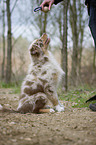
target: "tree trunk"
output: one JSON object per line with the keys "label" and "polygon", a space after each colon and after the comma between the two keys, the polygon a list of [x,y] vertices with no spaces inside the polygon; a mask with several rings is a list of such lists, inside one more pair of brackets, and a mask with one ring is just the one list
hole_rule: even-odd
{"label": "tree trunk", "polygon": [[6,73],[6,83],[9,83],[11,80],[11,71],[12,67],[11,69],[11,64],[12,50],[12,43],[11,36],[12,38],[11,33],[11,19],[10,6],[10,0],[8,0],[6,1],[7,7],[6,5],[7,9],[7,20],[8,26],[7,39],[7,60]]}
{"label": "tree trunk", "polygon": [[[41,11],[39,13],[39,20],[38,25],[40,28],[40,36],[44,33],[46,33],[46,29],[47,21],[47,13],[45,13]],[[42,0],[40,0],[38,3],[38,0],[37,0],[37,4],[40,5],[42,2]]]}
{"label": "tree trunk", "polygon": [[81,79],[81,66],[82,56],[82,52],[83,48],[82,46],[83,40],[84,32],[85,31],[81,30],[81,35],[80,39],[79,52],[78,62],[79,72],[79,76]]}
{"label": "tree trunk", "polygon": [[95,65],[96,57],[96,51],[94,47],[94,51],[93,62],[93,73],[95,73],[95,69],[96,65],[95,67],[96,63]]}
{"label": "tree trunk", "polygon": [[79,43],[78,41],[79,45],[78,60],[78,72],[80,79],[81,77],[81,66],[82,56],[83,46],[82,45],[84,37],[84,33],[85,23],[86,22],[84,18],[83,20],[84,5],[81,4],[81,0],[78,0],[79,4],[78,2],[79,6],[79,17],[78,15],[79,19]]}
{"label": "tree trunk", "polygon": [[43,26],[44,24],[43,29],[44,27],[43,32],[44,33],[46,33],[46,29],[47,21],[47,13],[44,13],[44,19]]}
{"label": "tree trunk", "polygon": [[42,14],[43,16],[42,11],[39,16],[39,25],[38,25],[40,28],[40,36],[41,36],[43,32],[42,19]]}
{"label": "tree trunk", "polygon": [[4,78],[4,74],[5,62],[5,15],[4,4],[4,0],[3,3],[3,12],[2,10],[3,14],[3,55],[2,68],[2,74],[1,75],[3,81]]}
{"label": "tree trunk", "polygon": [[67,34],[68,24],[67,23],[68,17],[67,12],[68,14],[68,6],[69,0],[68,1],[64,1],[64,5],[63,14],[64,18],[63,16],[63,43],[61,44],[63,44],[62,48],[61,52],[62,51],[61,55],[62,53],[62,67],[65,73],[65,74],[62,84],[63,88],[67,91],[68,87],[68,68],[67,64],[68,66],[67,62],[68,64],[67,51]]}
{"label": "tree trunk", "polygon": [[[62,19],[61,14],[63,14],[62,7],[60,10],[60,16],[58,17],[58,21],[57,21],[59,25],[59,29],[60,37],[61,42],[63,43],[62,37],[63,39],[62,26]],[[64,15],[63,16],[64,18]]]}
{"label": "tree trunk", "polygon": [[77,15],[76,4],[76,0],[73,0],[73,4],[71,5],[70,3],[70,17],[71,25],[72,33],[73,43],[73,47],[72,62],[71,76],[72,80],[72,85],[76,85],[77,75],[77,71],[78,57],[78,48],[77,50],[78,46],[78,39],[77,24]]}

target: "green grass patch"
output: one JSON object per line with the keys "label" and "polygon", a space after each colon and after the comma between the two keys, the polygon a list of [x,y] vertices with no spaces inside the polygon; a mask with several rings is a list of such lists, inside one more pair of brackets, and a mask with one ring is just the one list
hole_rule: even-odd
{"label": "green grass patch", "polygon": [[12,88],[16,86],[16,84],[14,83],[8,83],[8,84],[4,82],[0,82],[0,88]]}
{"label": "green grass patch", "polygon": [[20,93],[21,88],[21,84],[20,82],[17,86],[16,83],[10,83],[8,84],[4,82],[0,82],[0,88],[2,89],[3,88],[8,89],[12,89],[11,93],[12,91],[12,94],[16,94]]}
{"label": "green grass patch", "polygon": [[13,89],[13,94],[20,94],[21,90],[21,85],[18,86],[14,88]]}
{"label": "green grass patch", "polygon": [[[83,87],[79,87],[68,91],[69,92],[64,93],[66,92],[61,93],[63,92],[59,89],[58,92],[60,99],[66,101],[70,101],[72,103],[72,107],[76,108],[80,108],[87,107],[89,106],[90,102],[86,103],[85,103],[87,99],[88,99],[93,96],[96,95],[96,87],[84,86]],[[90,103],[96,103],[96,99],[95,101],[93,101]]]}

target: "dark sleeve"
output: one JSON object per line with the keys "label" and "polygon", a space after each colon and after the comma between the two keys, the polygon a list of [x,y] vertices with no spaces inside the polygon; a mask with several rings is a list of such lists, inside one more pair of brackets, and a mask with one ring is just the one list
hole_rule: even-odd
{"label": "dark sleeve", "polygon": [[90,17],[90,1],[92,0],[85,0],[85,5],[87,5],[88,16],[89,15]]}
{"label": "dark sleeve", "polygon": [[89,1],[91,0],[85,0],[85,5],[89,4]]}
{"label": "dark sleeve", "polygon": [[54,0],[54,3],[55,5],[64,0]]}

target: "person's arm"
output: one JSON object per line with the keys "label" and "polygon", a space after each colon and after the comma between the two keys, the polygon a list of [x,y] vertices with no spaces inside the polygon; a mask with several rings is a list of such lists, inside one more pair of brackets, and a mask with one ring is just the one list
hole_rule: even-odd
{"label": "person's arm", "polygon": [[54,0],[54,4],[58,4],[60,2],[64,0]]}
{"label": "person's arm", "polygon": [[85,5],[88,5],[90,1],[89,0],[85,0]]}

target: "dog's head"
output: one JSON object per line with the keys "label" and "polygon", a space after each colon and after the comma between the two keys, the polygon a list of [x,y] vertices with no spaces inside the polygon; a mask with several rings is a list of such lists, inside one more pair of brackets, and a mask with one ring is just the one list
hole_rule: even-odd
{"label": "dog's head", "polygon": [[48,38],[47,34],[43,34],[39,39],[37,39],[30,45],[29,50],[32,57],[37,57],[41,56],[46,53],[48,47],[49,41],[50,43],[50,38]]}

